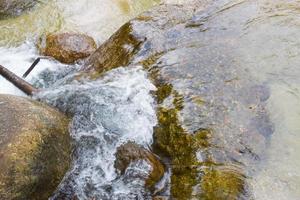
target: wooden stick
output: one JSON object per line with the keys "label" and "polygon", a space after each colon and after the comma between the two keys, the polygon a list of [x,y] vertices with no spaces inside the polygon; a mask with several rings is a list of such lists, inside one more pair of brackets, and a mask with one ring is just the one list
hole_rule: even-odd
{"label": "wooden stick", "polygon": [[32,93],[38,92],[38,89],[34,87],[30,84],[24,80],[19,77],[15,74],[4,67],[0,65],[0,75],[2,75],[2,76],[13,84],[22,91],[28,95],[32,96],[34,94]]}
{"label": "wooden stick", "polygon": [[40,58],[37,58],[29,68],[23,75],[22,78],[26,78],[29,74],[40,61]]}

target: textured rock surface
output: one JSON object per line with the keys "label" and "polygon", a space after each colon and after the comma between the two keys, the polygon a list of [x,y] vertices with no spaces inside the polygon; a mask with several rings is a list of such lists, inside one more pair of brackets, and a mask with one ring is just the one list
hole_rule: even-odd
{"label": "textured rock surface", "polygon": [[0,200],[23,199],[39,200],[47,199],[54,191],[62,179],[69,167],[71,148],[71,143],[68,131],[68,125],[69,121],[66,117],[56,110],[51,108],[46,105],[24,98],[7,95],[0,95]]}
{"label": "textured rock surface", "polygon": [[63,63],[71,64],[75,62],[80,59],[86,58],[96,50],[96,44],[94,40],[90,37],[86,35],[81,34],[65,33],[59,33],[57,34],[49,34],[46,38],[46,40],[41,42],[40,47],[42,54],[53,57],[59,61]]}

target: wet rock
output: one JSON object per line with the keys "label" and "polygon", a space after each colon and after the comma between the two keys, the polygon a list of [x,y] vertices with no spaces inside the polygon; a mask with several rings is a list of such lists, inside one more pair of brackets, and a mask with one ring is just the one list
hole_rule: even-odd
{"label": "wet rock", "polygon": [[124,66],[128,65],[131,61],[131,57],[137,52],[140,46],[145,39],[144,37],[135,37],[132,31],[132,23],[126,23],[114,34],[91,55],[86,64],[86,70],[90,70],[94,72],[94,77],[104,72],[109,70],[120,66]]}
{"label": "wet rock", "polygon": [[153,153],[148,150],[147,150],[133,142],[129,142],[125,144],[118,147],[116,155],[116,160],[114,165],[116,169],[120,171],[121,174],[124,174],[129,165],[133,162],[135,162],[139,160],[143,160],[147,162],[147,163],[151,165],[152,169],[145,183],[148,188],[152,189],[157,182],[163,177],[164,173],[164,167],[162,163],[160,161]]}
{"label": "wet rock", "polygon": [[21,14],[24,11],[34,6],[38,1],[36,0],[1,0],[0,3],[0,20],[2,17],[11,16],[17,16]]}
{"label": "wet rock", "polygon": [[68,126],[69,120],[62,114],[56,110],[38,102],[25,98],[6,95],[0,95],[0,194],[1,200],[22,199],[27,199],[38,200],[47,199],[54,191],[62,179],[69,167],[71,148],[71,143],[68,131]]}
{"label": "wet rock", "polygon": [[70,64],[74,63],[75,62],[80,59],[83,59],[91,55],[96,49],[96,44],[93,38],[83,34],[69,33],[60,33],[56,34],[51,34],[47,35],[46,39],[39,44],[39,48],[40,48],[42,54],[46,56],[50,56],[63,63]]}
{"label": "wet rock", "polygon": [[[238,4],[219,6],[212,4],[196,6],[161,5],[143,14],[125,25],[91,56],[88,61],[84,72],[93,78],[99,76],[103,72],[122,65],[143,65],[149,72],[151,78],[158,89],[156,93],[158,107],[157,111],[158,123],[154,130],[154,148],[157,154],[170,158],[170,167],[172,172],[170,188],[171,198],[178,199],[252,199],[246,180],[248,167],[257,164],[266,147],[268,137],[274,132],[266,107],[266,102],[268,98],[268,90],[245,69],[243,63],[247,62],[247,56],[241,55],[240,46],[240,41],[246,26],[253,16],[253,10],[258,9],[256,4],[245,4],[242,11],[236,9]],[[127,46],[132,46],[133,42],[139,41],[137,48],[131,48],[115,58],[115,51]]]}
{"label": "wet rock", "polygon": [[[136,34],[135,25],[135,20],[134,20],[125,24],[104,43],[91,55],[87,61],[85,69],[86,71],[90,71],[89,74],[94,77],[96,77],[109,70],[117,67],[129,65],[133,60],[134,56],[139,52],[144,52],[151,49],[150,45],[147,41],[146,35],[140,34]],[[152,11],[146,12],[138,17],[137,17],[136,21],[157,21],[157,25],[153,31],[151,37],[159,36],[162,31],[175,23],[181,23],[190,18],[193,12],[190,7],[184,7],[175,5],[169,6],[163,5],[161,6],[155,7]],[[172,13],[171,16],[162,16],[161,13],[165,13],[167,12]],[[142,45],[147,45],[142,49],[141,50]],[[193,8],[197,7],[195,3]],[[146,31],[150,31],[148,28]]]}

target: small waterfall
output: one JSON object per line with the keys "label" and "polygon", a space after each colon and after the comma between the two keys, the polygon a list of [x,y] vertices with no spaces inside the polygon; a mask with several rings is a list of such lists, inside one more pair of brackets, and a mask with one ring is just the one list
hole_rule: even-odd
{"label": "small waterfall", "polygon": [[147,199],[147,192],[144,188],[144,179],[148,174],[152,167],[142,160],[132,164],[121,177],[115,170],[114,165],[116,148],[127,141],[133,141],[146,147],[152,143],[153,126],[157,123],[156,118],[154,100],[149,93],[157,88],[148,80],[146,74],[140,66],[131,66],[133,67],[120,68],[113,70],[104,75],[101,79],[93,81],[83,80],[79,80],[70,81],[73,76],[67,76],[64,81],[38,94],[36,98],[46,102],[73,116],[73,119],[70,126],[70,132],[74,140],[75,148],[73,155],[73,162],[72,167],[65,177],[54,196],[50,199],[71,199],[74,195],[79,199]]}
{"label": "small waterfall", "polygon": [[[27,42],[17,47],[5,48],[7,47],[0,47],[0,55],[1,53],[0,61],[0,65],[2,65],[21,77],[31,65],[34,61],[36,59],[40,56],[37,51],[33,43]],[[75,67],[69,66],[59,63],[55,61],[46,59],[42,59],[40,62],[29,75],[26,80],[32,83],[37,81],[36,77],[41,73],[44,74],[50,71],[53,77],[55,73],[59,69],[64,72],[59,73],[60,75],[69,71]],[[0,93],[16,95],[23,96],[24,94],[12,84],[5,79],[0,75]],[[39,87],[46,85],[46,81],[44,84],[40,79]],[[49,79],[47,82],[50,83]]]}

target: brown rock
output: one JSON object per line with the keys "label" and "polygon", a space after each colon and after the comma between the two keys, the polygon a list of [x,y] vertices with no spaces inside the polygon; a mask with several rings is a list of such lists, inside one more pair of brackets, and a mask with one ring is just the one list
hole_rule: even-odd
{"label": "brown rock", "polygon": [[125,174],[126,168],[131,164],[129,163],[134,162],[138,160],[144,160],[149,163],[152,167],[152,171],[146,181],[146,187],[150,188],[150,189],[163,177],[164,173],[164,166],[156,156],[151,152],[133,142],[129,142],[119,147],[118,147],[116,155],[115,168],[119,170],[120,170],[121,174]]}
{"label": "brown rock", "polygon": [[92,37],[82,34],[64,33],[61,33],[57,34],[50,34],[46,37],[46,41],[42,42],[40,46],[41,51],[43,55],[54,57],[57,60],[63,63],[70,64],[71,64],[77,61],[77,60],[85,58],[92,54],[96,49],[96,44]]}
{"label": "brown rock", "polygon": [[8,95],[0,95],[0,194],[1,200],[22,199],[39,200],[48,199],[61,181],[68,168],[70,163],[71,143],[68,131],[68,126],[69,120],[62,114],[56,110],[49,107],[41,103],[25,98]]}

